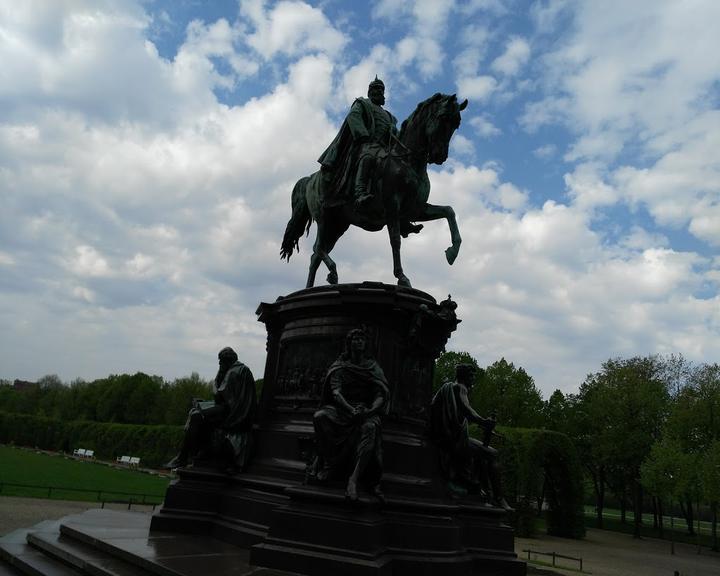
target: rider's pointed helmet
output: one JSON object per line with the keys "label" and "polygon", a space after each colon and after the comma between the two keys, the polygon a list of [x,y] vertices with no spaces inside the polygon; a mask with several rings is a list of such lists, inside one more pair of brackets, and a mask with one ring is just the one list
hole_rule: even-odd
{"label": "rider's pointed helmet", "polygon": [[370,83],[368,87],[368,91],[372,90],[374,88],[379,88],[383,90],[384,91],[385,90],[385,86],[382,80],[379,79],[376,74],[375,79]]}

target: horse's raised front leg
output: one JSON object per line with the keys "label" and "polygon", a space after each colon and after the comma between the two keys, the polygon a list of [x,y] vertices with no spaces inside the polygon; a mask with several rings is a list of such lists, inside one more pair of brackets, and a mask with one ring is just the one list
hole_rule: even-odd
{"label": "horse's raised front leg", "polygon": [[419,221],[429,221],[444,218],[447,220],[450,231],[452,245],[445,250],[446,259],[451,266],[457,257],[462,240],[458,228],[454,210],[451,206],[441,206],[429,204],[425,204],[420,213],[412,220]]}
{"label": "horse's raised front leg", "polygon": [[387,225],[393,257],[393,272],[399,286],[411,287],[411,284],[409,280],[404,274],[402,267],[400,254],[401,240],[399,222]]}

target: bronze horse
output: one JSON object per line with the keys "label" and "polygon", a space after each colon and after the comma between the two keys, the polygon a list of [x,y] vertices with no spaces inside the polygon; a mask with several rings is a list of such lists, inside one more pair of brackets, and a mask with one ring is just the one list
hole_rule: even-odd
{"label": "bronze horse", "polygon": [[336,199],[342,192],[322,190],[329,180],[323,172],[319,171],[298,181],[292,192],[292,215],[287,225],[280,252],[282,258],[289,259],[295,249],[299,250],[298,241],[304,232],[309,233],[311,222],[316,221],[317,230],[306,287],[313,287],[320,262],[324,262],[329,270],[327,280],[331,285],[338,282],[336,263],[328,256],[338,240],[352,224],[369,231],[378,231],[387,225],[392,249],[394,272],[398,285],[410,287],[411,283],[403,272],[400,255],[401,235],[419,231],[423,226],[412,226],[410,222],[422,222],[446,218],[450,231],[452,245],[445,250],[447,262],[452,265],[459,251],[461,239],[452,207],[428,204],[430,184],[427,172],[427,163],[442,164],[447,160],[450,138],[460,124],[461,118],[460,112],[466,108],[468,100],[458,103],[456,96],[437,93],[419,104],[414,112],[403,122],[399,135],[394,141],[384,165],[377,168],[372,187],[376,190],[371,205],[358,211],[351,194],[345,195],[345,200],[334,205],[324,200],[331,191]]}

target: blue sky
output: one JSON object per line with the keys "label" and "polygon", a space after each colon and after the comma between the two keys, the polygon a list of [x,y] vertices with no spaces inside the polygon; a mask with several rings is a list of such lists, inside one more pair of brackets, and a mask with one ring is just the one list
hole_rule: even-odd
{"label": "blue sky", "polygon": [[[301,240],[301,252],[286,265],[277,258],[293,182],[317,169],[316,159],[333,138],[354,97],[361,96],[376,74],[386,82],[387,108],[401,120],[433,92],[455,93],[469,101],[446,163],[431,169],[431,202],[455,207],[464,241],[452,268],[443,259],[450,235],[441,221],[403,242],[404,267],[414,286],[442,299],[451,292],[463,321],[448,348],[469,351],[484,365],[503,357],[527,369],[547,397],[556,388],[571,392],[608,357],[677,352],[696,362],[716,362],[720,351],[720,109],[720,41],[716,32],[720,4],[712,0],[601,2],[558,0],[382,0],[371,2],[38,0],[0,3],[0,353],[0,378],[35,379],[54,372],[66,381],[139,370],[172,378],[195,371],[212,376],[217,349],[233,345],[259,378],[264,366],[265,332],[254,313],[258,303],[303,288],[312,238]],[[394,281],[387,234],[351,230],[333,251],[342,281]]]}

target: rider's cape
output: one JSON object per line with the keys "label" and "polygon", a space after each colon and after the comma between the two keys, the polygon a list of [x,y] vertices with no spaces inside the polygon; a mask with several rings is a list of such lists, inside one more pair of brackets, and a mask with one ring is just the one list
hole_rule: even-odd
{"label": "rider's cape", "polygon": [[[352,188],[359,158],[358,150],[361,144],[356,141],[358,137],[366,136],[371,137],[375,130],[375,123],[369,99],[360,97],[355,100],[336,137],[318,160],[322,167],[322,171],[326,179],[321,187],[327,192],[321,200],[327,206],[339,205],[347,201],[348,197],[352,197]],[[386,110],[393,125],[397,125],[397,120],[391,113]]]}

